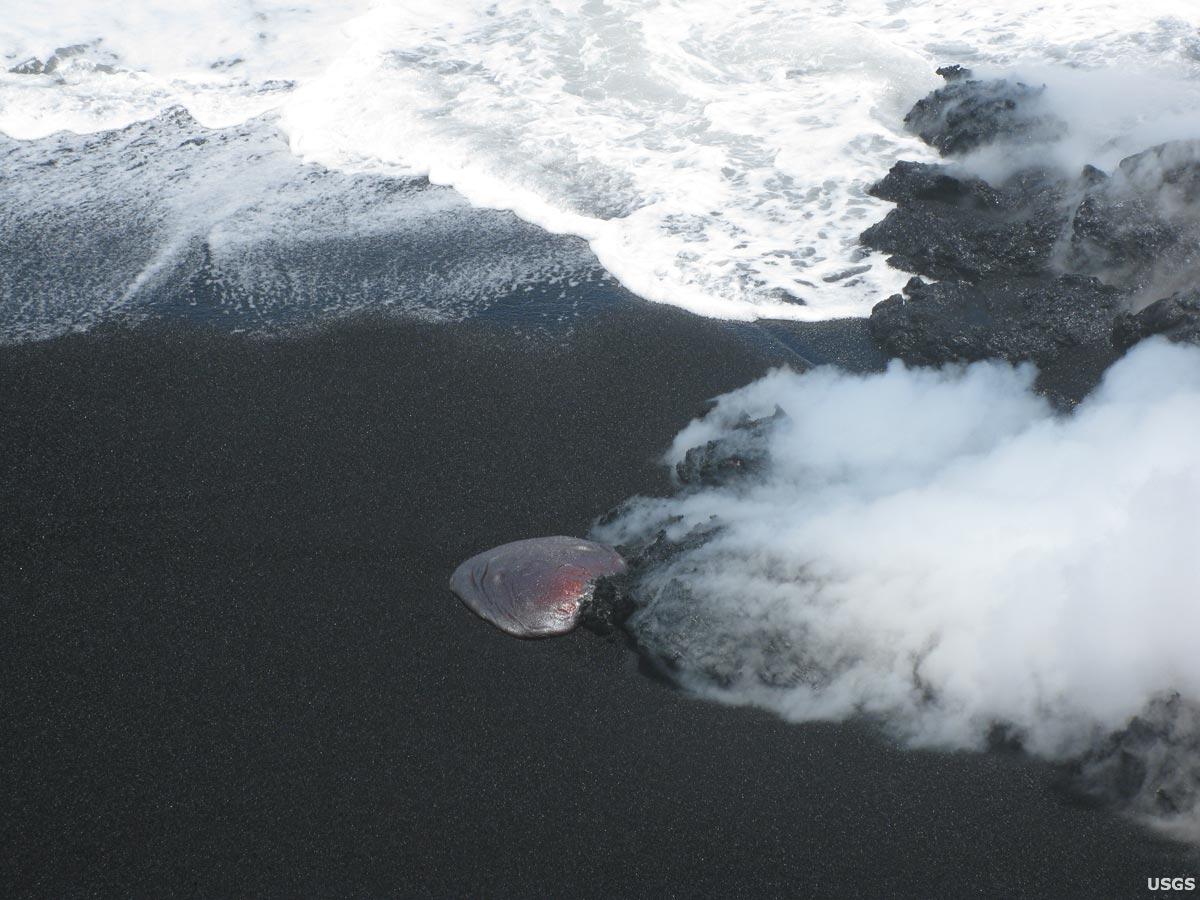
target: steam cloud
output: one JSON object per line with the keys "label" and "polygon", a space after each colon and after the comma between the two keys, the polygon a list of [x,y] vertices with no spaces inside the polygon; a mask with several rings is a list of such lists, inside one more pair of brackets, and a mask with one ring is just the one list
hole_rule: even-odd
{"label": "steam cloud", "polygon": [[1010,69],[983,66],[975,70],[976,77],[1005,79],[1044,89],[1024,98],[1024,112],[1031,120],[1044,119],[1043,127],[1019,139],[983,145],[965,156],[963,168],[996,184],[1023,168],[1053,168],[1071,178],[1089,164],[1111,172],[1122,159],[1158,144],[1194,139],[1200,129],[1200,84],[1192,77],[1169,71],[1076,69],[1060,66],[1022,66]]}
{"label": "steam cloud", "polygon": [[[1054,759],[1086,759],[1091,773],[1125,782],[1122,799],[1138,811],[1195,824],[1198,777],[1194,702],[1200,699],[1200,350],[1152,339],[1112,366],[1100,387],[1069,415],[1056,414],[1032,389],[1034,369],[989,362],[959,368],[910,370],[895,362],[882,374],[858,376],[823,368],[802,375],[783,369],[717,400],[713,410],[678,434],[667,460],[677,464],[688,449],[714,440],[723,453],[751,454],[762,466],[732,482],[686,487],[671,498],[636,498],[596,531],[600,539],[627,546],[667,545],[641,567],[630,629],[646,651],[669,666],[682,684],[715,699],[766,706],[793,720],[873,717],[914,745],[979,748],[999,726],[1034,753]],[[1113,751],[1140,746],[1137,772],[1111,772]],[[746,429],[744,416],[769,416],[777,405],[787,414],[765,429]],[[1132,744],[1120,737],[1142,713]]]}

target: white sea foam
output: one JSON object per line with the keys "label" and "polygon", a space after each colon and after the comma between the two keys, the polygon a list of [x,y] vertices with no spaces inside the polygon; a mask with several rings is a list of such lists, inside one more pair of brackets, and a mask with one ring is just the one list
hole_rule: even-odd
{"label": "white sea foam", "polygon": [[6,70],[32,57],[46,63],[59,48],[72,48],[50,76],[0,74],[0,131],[22,140],[43,137],[60,130],[88,132],[117,128],[154,116],[171,106],[182,105],[205,126],[218,127],[241,123],[283,103],[300,82],[318,76],[350,45],[341,24],[370,8],[365,0],[303,6],[281,0],[142,0],[121,4],[103,4],[84,0],[0,1],[0,58]]}
{"label": "white sea foam", "polygon": [[[450,0],[436,4],[411,0],[298,7],[278,2],[149,2],[106,8],[71,0],[31,4],[8,1],[0,11],[0,53],[10,65],[73,43],[89,45],[50,75],[0,75],[0,130],[19,138],[114,127],[182,103],[205,125],[228,125],[276,108],[296,154],[335,168],[421,174],[454,187],[479,206],[509,209],[547,229],[586,237],[606,268],[642,296],[716,316],[812,318],[862,314],[905,279],[875,256],[862,257],[855,238],[888,208],[864,192],[897,158],[930,156],[900,126],[909,104],[938,83],[932,69],[942,62],[1048,71],[1120,73],[1125,119],[1113,115],[1100,81],[1064,92],[1062,105],[1099,110],[1076,135],[1071,158],[1103,154],[1109,123],[1134,124],[1134,134],[1186,130],[1195,119],[1199,12],[1175,0],[992,1],[970,5],[946,0],[857,0],[766,3],[758,0]],[[1131,83],[1156,78],[1155,117]],[[1165,103],[1167,85],[1185,86]]]}

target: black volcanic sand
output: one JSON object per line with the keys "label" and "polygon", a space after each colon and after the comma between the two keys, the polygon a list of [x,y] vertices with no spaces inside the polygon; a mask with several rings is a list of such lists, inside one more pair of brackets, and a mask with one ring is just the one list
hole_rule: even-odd
{"label": "black volcanic sand", "polygon": [[[763,712],[704,704],[645,676],[624,644],[585,633],[533,643],[511,639],[474,617],[445,588],[455,564],[488,545],[539,534],[584,534],[592,518],[631,493],[666,488],[654,457],[710,396],[744,384],[778,359],[775,342],[663,308],[637,304],[557,337],[524,337],[490,328],[361,321],[286,340],[266,341],[202,331],[117,330],[0,350],[0,591],[4,612],[3,883],[7,896],[924,896],[1140,896],[1147,876],[1195,872],[1185,851],[1063,794],[1055,770],[1012,754],[944,754],[896,749],[859,726],[789,725]],[[791,325],[788,344],[799,346],[804,329]]]}

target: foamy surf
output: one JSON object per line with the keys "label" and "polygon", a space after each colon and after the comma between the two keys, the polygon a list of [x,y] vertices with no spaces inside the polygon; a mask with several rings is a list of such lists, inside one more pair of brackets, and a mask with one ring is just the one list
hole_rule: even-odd
{"label": "foamy surf", "polygon": [[[889,208],[865,192],[898,158],[929,158],[929,151],[904,132],[901,119],[913,101],[936,85],[935,65],[952,60],[975,66],[1027,67],[1039,77],[1057,71],[1131,74],[1180,88],[1156,92],[1156,114],[1124,94],[1125,117],[1092,100],[1105,127],[1081,127],[1072,136],[1069,160],[1102,155],[1114,125],[1153,132],[1196,121],[1197,15],[1168,0],[1144,2],[988,3],[967,8],[941,0],[918,4],[857,0],[848,3],[584,2],[568,0],[460,0],[448,3],[395,2],[341,6],[336,12],[247,3],[140,5],[141,13],[115,13],[68,1],[10,12],[0,30],[0,50],[9,68],[55,60],[52,73],[0,75],[0,131],[25,140],[61,130],[92,131],[122,126],[181,104],[205,125],[223,128],[275,109],[295,155],[343,171],[419,175],[455,188],[477,206],[509,210],[552,232],[583,236],[607,270],[640,296],[716,317],[817,319],[865,314],[907,278],[858,246],[857,235]],[[1081,106],[1098,92],[1086,88],[1062,92],[1060,107]]]}

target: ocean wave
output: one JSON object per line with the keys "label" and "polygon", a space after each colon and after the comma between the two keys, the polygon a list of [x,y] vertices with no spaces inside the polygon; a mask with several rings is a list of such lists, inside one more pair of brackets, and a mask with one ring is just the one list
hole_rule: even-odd
{"label": "ocean wave", "polygon": [[904,277],[858,245],[858,234],[889,208],[865,192],[899,157],[924,159],[930,152],[903,129],[903,116],[914,100],[936,85],[935,65],[950,59],[976,66],[1025,66],[1066,83],[1083,71],[1143,77],[1183,87],[1169,104],[1157,90],[1151,116],[1141,92],[1125,90],[1122,103],[1096,103],[1091,88],[1059,92],[1063,107],[1086,108],[1062,158],[1102,154],[1111,135],[1196,121],[1197,22],[1167,0],[1139,3],[1097,2],[952,4],[851,0],[841,3],[524,0],[340,4],[336,11],[244,2],[139,5],[140,12],[116,13],[62,0],[51,10],[19,11],[0,26],[0,50],[13,72],[0,76],[0,130],[16,138],[37,138],[61,129],[85,132],[123,126],[180,104],[207,126],[230,126],[275,109],[295,155],[342,171],[425,176],[456,189],[478,207],[510,210],[549,231],[584,237],[606,269],[639,295],[717,317],[817,319],[868,313],[874,303],[899,289]]}

